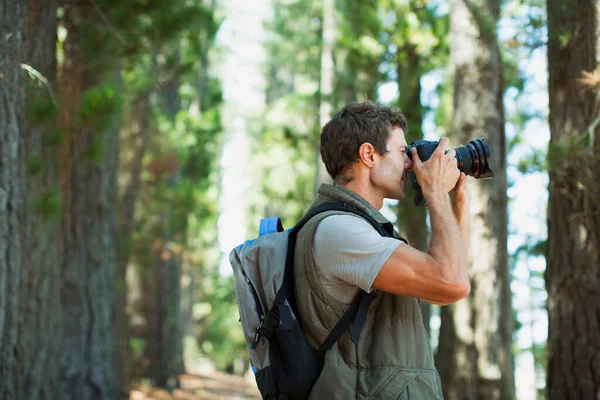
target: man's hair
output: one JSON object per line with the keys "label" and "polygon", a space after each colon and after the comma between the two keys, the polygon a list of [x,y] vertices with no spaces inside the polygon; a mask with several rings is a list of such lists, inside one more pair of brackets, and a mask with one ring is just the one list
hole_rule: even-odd
{"label": "man's hair", "polygon": [[351,165],[359,159],[359,148],[364,143],[370,143],[381,156],[387,153],[387,143],[392,128],[400,127],[406,135],[406,119],[402,113],[389,107],[369,102],[348,104],[333,117],[322,129],[320,136],[320,153],[328,173],[336,183],[341,183],[344,173]]}

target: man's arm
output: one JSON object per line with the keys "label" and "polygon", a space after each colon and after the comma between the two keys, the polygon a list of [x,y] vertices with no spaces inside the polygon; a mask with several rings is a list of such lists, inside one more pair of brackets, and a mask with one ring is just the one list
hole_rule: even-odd
{"label": "man's arm", "polygon": [[460,176],[452,150],[444,155],[447,139],[442,139],[438,148],[426,163],[421,162],[415,150],[413,154],[414,169],[428,204],[432,231],[429,252],[422,252],[409,246],[398,246],[383,266],[373,283],[373,287],[390,293],[415,297],[431,303],[444,305],[453,303],[467,296],[470,291],[470,285],[467,272],[467,249],[462,236],[468,233],[469,217],[461,218],[462,229],[452,208],[456,203],[451,201],[448,192],[454,188]]}
{"label": "man's arm", "polygon": [[467,255],[460,230],[454,215],[447,194],[445,199],[441,197],[437,200],[427,199],[429,206],[432,231],[429,252],[422,252],[409,246],[402,245],[398,246],[380,270],[373,284],[374,288],[391,293],[419,298],[430,303],[444,305],[453,303],[467,296],[470,291],[470,286],[467,273]]}
{"label": "man's arm", "polygon": [[470,239],[470,197],[465,174],[462,172],[455,188],[451,191],[450,195],[452,203],[453,212],[456,218],[462,237],[466,252],[468,255]]}

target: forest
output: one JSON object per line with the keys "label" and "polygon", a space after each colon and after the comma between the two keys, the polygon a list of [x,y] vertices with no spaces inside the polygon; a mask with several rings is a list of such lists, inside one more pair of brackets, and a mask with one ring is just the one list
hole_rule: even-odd
{"label": "forest", "polygon": [[[300,220],[312,203],[320,184],[330,182],[319,155],[320,129],[346,104],[368,100],[401,109],[408,121],[407,141],[448,137],[453,148],[483,137],[490,149],[491,179],[468,178],[472,198],[469,267],[470,295],[452,306],[420,304],[446,400],[600,400],[600,2],[585,0],[113,0],[0,0],[0,400],[259,399],[239,313],[229,254],[234,247],[257,236],[260,218],[278,215],[287,229]],[[404,201],[386,201],[382,212],[413,247],[426,252],[432,230],[427,208],[413,205],[411,189]]]}

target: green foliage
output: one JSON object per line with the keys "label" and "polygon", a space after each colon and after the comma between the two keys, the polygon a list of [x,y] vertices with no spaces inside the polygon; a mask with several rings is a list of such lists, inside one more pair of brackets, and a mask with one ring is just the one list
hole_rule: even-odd
{"label": "green foliage", "polygon": [[27,163],[27,173],[32,176],[40,173],[42,169],[43,161],[39,154],[29,154],[26,161]]}
{"label": "green foliage", "polygon": [[28,121],[34,125],[42,124],[42,123],[50,121],[52,118],[56,117],[58,109],[52,100],[52,98],[48,96],[43,96],[38,94],[30,97],[27,104],[28,108]]}
{"label": "green foliage", "polygon": [[299,0],[291,2],[274,1],[274,15],[269,28],[270,38],[265,45],[270,58],[269,64],[277,66],[276,82],[284,81],[295,74],[306,76],[311,81],[318,82],[320,71],[321,17],[321,2],[313,0]]}
{"label": "green foliage", "polygon": [[387,81],[398,83],[399,98],[395,103],[407,117],[408,123],[407,142],[423,138],[422,126],[423,120],[428,112],[432,111],[439,131],[449,128],[452,96],[450,81],[445,81],[437,87],[438,93],[439,105],[430,111],[421,98],[421,81],[427,75],[448,75],[445,71],[449,52],[447,40],[449,25],[448,14],[440,11],[439,6],[434,3],[415,1],[382,1],[383,12],[386,16],[381,37],[387,50],[383,66]]}
{"label": "green foliage", "polygon": [[523,158],[518,161],[517,168],[520,173],[524,174],[528,174],[536,172],[547,171],[548,169],[546,154],[546,152],[542,150],[534,150],[527,158]]}
{"label": "green foliage", "polygon": [[578,158],[592,156],[593,149],[588,144],[588,137],[586,132],[582,134],[575,134],[567,135],[558,140],[553,140],[550,144],[548,151],[548,163],[555,165],[563,165],[576,164]]}
{"label": "green foliage", "polygon": [[[323,3],[315,0],[281,1],[273,1],[273,16],[267,27],[268,36],[265,46],[267,53],[265,72],[267,82],[265,115],[262,121],[252,121],[250,129],[253,139],[248,175],[260,177],[260,189],[251,193],[248,199],[249,221],[248,232],[255,232],[258,219],[265,215],[280,215],[288,225],[294,224],[312,201],[316,169],[318,135],[320,131],[320,105],[327,101],[335,108],[338,103],[339,89],[347,80],[341,70],[340,60],[347,57],[347,51],[337,44],[333,50],[337,88],[331,96],[324,96],[321,92],[321,54],[323,42]],[[334,13],[336,24],[340,21],[338,15]]]}
{"label": "green foliage", "polygon": [[386,46],[381,40],[383,25],[378,13],[379,9],[377,1],[360,1],[355,0],[342,2],[339,6],[339,36],[334,51],[336,55],[337,68],[335,94],[338,100],[335,104],[339,107],[350,101],[359,101],[367,99],[376,100],[377,96],[376,90],[383,77],[379,69],[386,53]]}
{"label": "green foliage", "polygon": [[114,84],[107,83],[105,84],[93,87],[84,92],[80,100],[78,113],[78,121],[81,126],[93,125],[97,130],[104,131],[109,127],[114,120],[115,114],[122,106],[123,100]]}
{"label": "green foliage", "polygon": [[528,58],[532,50],[546,45],[547,39],[547,9],[545,0],[511,0],[505,5],[502,12],[503,14],[500,23],[510,27],[516,27],[513,37],[503,44],[504,51],[515,52],[521,53],[521,58]]}
{"label": "green foliage", "polygon": [[131,352],[130,356],[132,361],[133,365],[139,365],[144,357],[144,350],[146,347],[146,340],[139,338],[135,337],[130,339],[129,341]]}
{"label": "green foliage", "polygon": [[435,124],[441,137],[444,136],[452,136],[451,128],[453,113],[453,87],[450,83],[450,76],[445,73],[443,84],[437,86],[436,91],[439,98],[440,105],[435,115]]}
{"label": "green foliage", "polygon": [[94,162],[95,164],[100,165],[103,159],[104,154],[105,150],[105,142],[102,137],[105,135],[97,134],[92,138],[92,142],[86,151],[85,150],[84,156]]}
{"label": "green foliage", "polygon": [[40,216],[45,219],[52,219],[56,218],[60,216],[61,207],[61,203],[58,190],[56,189],[52,189],[40,195],[41,196],[36,199],[34,208],[36,212]]}
{"label": "green foliage", "polygon": [[[561,48],[566,46],[570,41],[572,39],[576,37],[576,33],[585,28],[578,25],[583,21],[576,14],[580,8],[574,7],[571,2],[564,0],[556,0],[548,3],[548,15],[557,16],[554,18],[559,18],[563,22],[556,23],[548,30],[549,34],[548,40],[550,44],[558,44]],[[594,7],[591,3],[589,7]],[[551,19],[548,24],[553,22]]]}
{"label": "green foliage", "polygon": [[[149,0],[123,6],[123,13],[115,24],[127,41],[122,75],[126,98],[132,103],[149,100],[147,120],[133,121],[133,126],[142,123],[151,130],[143,164],[142,185],[133,234],[127,239],[131,249],[131,260],[142,280],[152,279],[157,251],[166,246],[176,252],[183,271],[195,270],[204,274],[203,283],[218,278],[218,272],[211,267],[215,264],[216,234],[215,227],[218,214],[218,184],[215,173],[222,128],[220,110],[222,94],[219,80],[209,75],[209,51],[214,45],[215,35],[220,23],[212,11],[203,5],[182,0],[169,3]],[[209,302],[227,301],[224,305],[216,304],[217,313],[232,314],[235,300],[209,290]],[[143,11],[131,19],[129,28],[124,24],[131,11],[125,11],[129,6]],[[218,323],[211,332],[217,338],[223,337],[222,329],[227,329],[227,325]],[[137,360],[141,362],[145,350],[142,343]],[[175,315],[166,316],[168,324],[176,323]],[[211,335],[211,341],[200,347],[208,349],[214,346]],[[205,299],[203,286],[195,297]],[[221,321],[226,321],[216,314],[211,317]],[[203,330],[204,321],[200,321],[198,329]],[[220,353],[210,353],[209,356],[217,357]]]}
{"label": "green foliage", "polygon": [[504,51],[502,53],[504,84],[504,91],[511,87],[517,88],[518,92],[523,91],[526,78],[523,75],[519,67],[518,63],[520,59],[521,55],[515,51]]}
{"label": "green foliage", "polygon": [[127,289],[127,283],[125,279],[117,279],[115,282],[115,293],[121,293]]}
{"label": "green foliage", "polygon": [[219,276],[211,278],[203,288],[203,304],[207,310],[203,325],[204,329],[200,339],[203,352],[216,363],[217,368],[223,370],[234,363],[236,359],[242,359],[247,361],[248,357],[246,350],[244,336],[239,319],[239,313],[235,296],[235,287],[232,276],[226,277]]}
{"label": "green foliage", "polygon": [[56,128],[45,131],[42,140],[42,144],[47,147],[52,148],[58,148],[62,144],[64,136],[63,132],[59,128]]}
{"label": "green foliage", "polygon": [[544,256],[546,248],[547,243],[547,239],[542,239],[538,240],[529,240],[525,241],[522,245],[518,247],[514,253],[515,256],[521,255],[523,254],[527,256]]}

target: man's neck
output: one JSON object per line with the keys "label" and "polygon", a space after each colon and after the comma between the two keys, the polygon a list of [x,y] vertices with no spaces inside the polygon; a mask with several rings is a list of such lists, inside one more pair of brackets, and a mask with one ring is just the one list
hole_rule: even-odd
{"label": "man's neck", "polygon": [[352,180],[346,184],[341,186],[359,195],[369,203],[377,210],[381,210],[383,206],[383,197],[374,190],[373,190],[366,184],[357,180]]}

